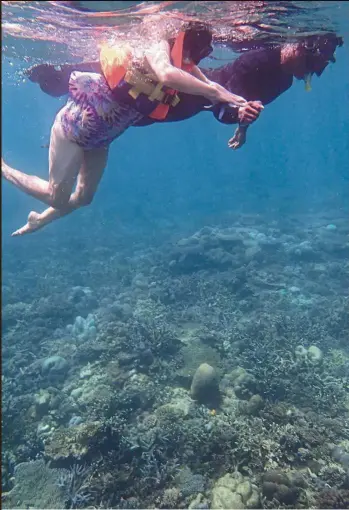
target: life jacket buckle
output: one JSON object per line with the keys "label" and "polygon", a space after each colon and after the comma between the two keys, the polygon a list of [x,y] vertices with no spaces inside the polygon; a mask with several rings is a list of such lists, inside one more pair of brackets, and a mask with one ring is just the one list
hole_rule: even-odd
{"label": "life jacket buckle", "polygon": [[132,87],[129,91],[128,94],[135,100],[137,99],[140,93],[140,92],[136,87]]}
{"label": "life jacket buckle", "polygon": [[161,99],[161,103],[167,105],[174,107],[180,102],[180,99],[177,93],[175,94],[173,94],[165,93],[164,97]]}
{"label": "life jacket buckle", "polygon": [[176,93],[173,97],[172,95],[173,100],[172,98],[171,106],[173,107],[177,106],[180,101],[180,98],[178,94]]}

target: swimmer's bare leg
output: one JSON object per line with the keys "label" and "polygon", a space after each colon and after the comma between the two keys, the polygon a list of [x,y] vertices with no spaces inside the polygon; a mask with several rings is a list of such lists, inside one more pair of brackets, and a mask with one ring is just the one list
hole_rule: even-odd
{"label": "swimmer's bare leg", "polygon": [[108,154],[108,148],[102,148],[88,151],[84,153],[84,161],[79,174],[76,189],[72,194],[67,205],[62,209],[57,209],[50,207],[45,210],[41,214],[33,211],[29,212],[28,223],[13,233],[12,236],[18,236],[33,232],[40,229],[53,221],[70,213],[79,207],[89,205],[92,200],[104,171],[107,162]]}
{"label": "swimmer's bare leg", "polygon": [[228,147],[233,149],[235,150],[241,147],[245,144],[246,140],[246,135],[248,127],[247,125],[241,126],[243,125],[239,125],[236,129],[234,135],[228,142]]}
{"label": "swimmer's bare leg", "polygon": [[59,121],[56,120],[51,131],[49,158],[49,182],[36,176],[26,174],[7,165],[2,159],[1,171],[4,178],[21,190],[48,205],[54,206],[59,208],[68,203],[77,175],[83,160],[83,149],[75,143],[70,141],[64,136]]}
{"label": "swimmer's bare leg", "polygon": [[[45,201],[43,202],[48,203],[48,199],[45,200],[44,198],[49,192],[49,181],[46,181],[36,176],[26,174],[9,166],[1,159],[1,168],[2,176],[9,182],[16,186],[16,187],[40,200]],[[27,190],[31,190],[30,192]]]}

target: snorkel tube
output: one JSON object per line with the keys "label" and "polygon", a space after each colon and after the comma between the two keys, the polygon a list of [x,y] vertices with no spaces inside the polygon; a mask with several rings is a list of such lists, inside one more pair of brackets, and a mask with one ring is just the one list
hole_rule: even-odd
{"label": "snorkel tube", "polygon": [[312,90],[311,85],[311,83],[312,73],[306,73],[304,77],[305,89],[306,92],[310,92]]}

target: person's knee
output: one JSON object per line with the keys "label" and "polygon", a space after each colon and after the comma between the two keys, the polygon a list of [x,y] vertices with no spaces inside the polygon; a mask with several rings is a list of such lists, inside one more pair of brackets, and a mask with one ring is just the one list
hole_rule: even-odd
{"label": "person's knee", "polygon": [[84,207],[89,205],[92,203],[94,195],[89,193],[81,193],[78,197],[77,202],[77,206],[80,207]]}
{"label": "person's knee", "polygon": [[62,188],[54,186],[50,186],[50,195],[51,203],[52,207],[59,209],[63,209],[68,206],[70,196],[70,192],[67,191]]}

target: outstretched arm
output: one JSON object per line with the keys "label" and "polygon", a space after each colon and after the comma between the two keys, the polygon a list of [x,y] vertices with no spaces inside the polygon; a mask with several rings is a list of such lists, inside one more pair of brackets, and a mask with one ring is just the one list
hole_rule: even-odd
{"label": "outstretched arm", "polygon": [[213,103],[220,102],[242,105],[246,103],[243,97],[237,96],[215,82],[205,82],[186,72],[173,66],[170,59],[170,47],[167,41],[164,41],[154,46],[146,55],[149,64],[160,83],[163,83],[164,85],[182,92],[194,95],[200,95],[208,99]]}

